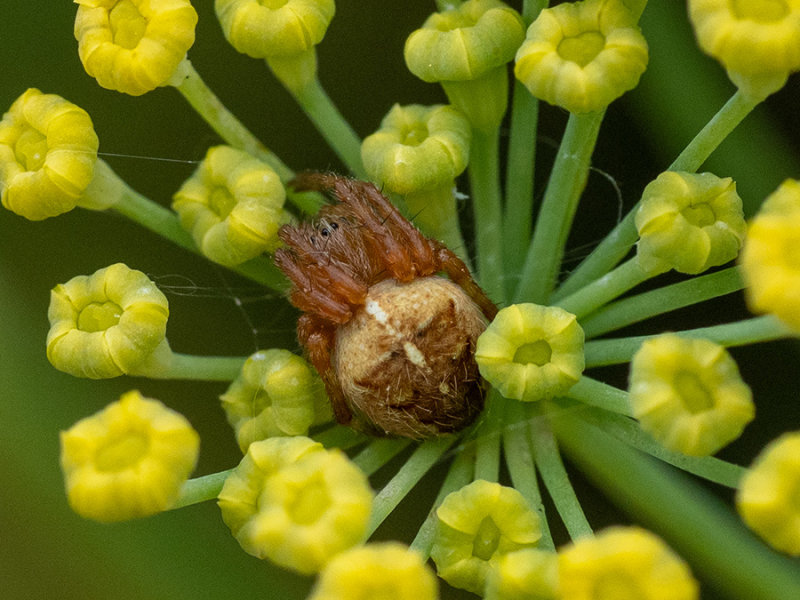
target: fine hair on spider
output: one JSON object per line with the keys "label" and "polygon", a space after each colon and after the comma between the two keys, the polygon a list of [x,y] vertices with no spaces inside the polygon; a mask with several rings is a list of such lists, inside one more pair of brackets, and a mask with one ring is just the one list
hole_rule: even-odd
{"label": "fine hair on spider", "polygon": [[333,202],[322,207],[314,220],[283,226],[278,235],[285,245],[275,253],[275,262],[293,284],[289,299],[302,313],[297,326],[298,340],[324,381],[337,422],[371,434],[424,438],[456,431],[471,423],[483,407],[484,388],[474,359],[475,341],[498,310],[474,280],[465,264],[443,244],[424,235],[396,209],[374,184],[327,173],[302,173],[291,183],[296,190],[315,190],[330,193]]}

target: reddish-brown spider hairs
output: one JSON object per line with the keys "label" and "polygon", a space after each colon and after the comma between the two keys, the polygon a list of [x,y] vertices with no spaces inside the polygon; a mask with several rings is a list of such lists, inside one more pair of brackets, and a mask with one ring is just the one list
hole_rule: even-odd
{"label": "reddish-brown spider hairs", "polygon": [[[279,237],[286,245],[275,252],[275,262],[293,284],[289,301],[303,312],[297,326],[298,339],[323,380],[337,421],[368,433],[419,438],[454,431],[471,422],[483,406],[483,390],[474,357],[475,340],[498,310],[473,279],[464,262],[440,242],[426,237],[396,209],[374,184],[330,174],[309,172],[298,175],[291,185],[296,190],[328,191],[335,202],[324,205],[313,220],[280,227]],[[443,271],[449,279],[434,276]]]}

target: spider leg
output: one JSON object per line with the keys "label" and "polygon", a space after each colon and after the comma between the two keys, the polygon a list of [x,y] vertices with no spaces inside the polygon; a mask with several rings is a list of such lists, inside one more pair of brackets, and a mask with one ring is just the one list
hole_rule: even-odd
{"label": "spider leg", "polygon": [[498,311],[496,306],[475,281],[463,261],[448,248],[436,240],[430,240],[432,248],[436,253],[440,266],[440,270],[444,271],[453,282],[460,286],[481,310],[490,322],[495,317]]}
{"label": "spider leg", "polygon": [[297,333],[300,344],[305,348],[308,359],[320,375],[325,386],[336,421],[340,424],[345,425],[349,424],[352,419],[352,414],[345,401],[344,396],[335,371],[331,363],[331,349],[335,343],[335,327],[312,313],[305,313],[298,318]]}

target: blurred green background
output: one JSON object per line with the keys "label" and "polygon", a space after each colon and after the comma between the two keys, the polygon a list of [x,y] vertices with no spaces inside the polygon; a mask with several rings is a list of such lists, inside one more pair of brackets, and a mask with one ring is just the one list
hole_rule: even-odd
{"label": "blurred green background", "polygon": [[[136,522],[105,526],[82,520],[67,509],[58,464],[58,432],[134,387],[187,415],[203,439],[199,475],[233,466],[241,457],[216,399],[223,385],[122,378],[108,381],[81,381],[54,370],[44,357],[48,292],[53,285],[121,260],[153,276],[166,291],[171,307],[168,336],[175,351],[200,354],[245,355],[262,346],[296,347],[291,322],[293,314],[283,301],[115,216],[79,211],[33,224],[2,209],[0,213],[0,596],[4,598],[267,598],[304,597],[312,580],[284,573],[241,552],[212,502]],[[0,106],[3,112],[28,86],[61,95],[90,112],[107,162],[136,189],[164,205],[209,146],[220,142],[174,89],[160,89],[137,99],[101,89],[81,68],[72,31],[75,5],[51,0],[4,0],[0,5]],[[651,48],[651,64],[639,87],[609,110],[593,165],[599,172],[591,177],[571,247],[597,240],[617,219],[618,199],[602,172],[616,180],[625,206],[635,203],[643,186],[662,170],[733,91],[719,67],[696,50],[680,2],[650,2],[642,23]],[[444,99],[439,89],[413,79],[402,63],[403,40],[433,9],[433,2],[342,2],[319,53],[322,84],[361,136],[372,132],[392,103],[435,103]],[[188,53],[195,67],[233,112],[294,169],[343,169],[262,62],[238,55],[222,38],[210,0],[194,2],[200,16],[195,46]],[[705,169],[735,178],[750,212],[784,177],[799,177],[797,99],[800,88],[795,78],[721,147]],[[746,463],[766,440],[800,423],[796,375],[799,359],[795,344],[786,342],[735,351],[745,378],[756,390],[759,417],[723,456]],[[657,324],[672,328],[729,321],[744,312],[740,298],[727,303],[684,311]],[[379,534],[410,540],[435,489],[421,489]],[[540,163],[547,168],[565,120],[564,112],[544,106],[538,146]],[[601,501],[587,506],[592,521],[601,524],[616,518]],[[232,298],[247,299],[241,310]],[[460,595],[447,589],[444,598]]]}

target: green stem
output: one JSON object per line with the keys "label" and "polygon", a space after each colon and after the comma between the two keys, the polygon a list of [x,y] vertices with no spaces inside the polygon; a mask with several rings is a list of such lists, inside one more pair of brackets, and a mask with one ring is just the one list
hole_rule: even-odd
{"label": "green stem", "polygon": [[408,439],[374,439],[369,445],[353,458],[353,462],[368,476],[372,475],[406,448],[412,441]]}
{"label": "green stem", "polygon": [[572,294],[564,298],[555,301],[554,304],[581,318],[589,314],[655,275],[654,273],[642,269],[637,258],[633,258],[621,264],[604,276],[596,280]]}
{"label": "green stem", "polygon": [[552,419],[558,438],[567,453],[606,494],[624,510],[629,511],[669,542],[706,580],[732,598],[744,600],[767,600],[800,598],[800,571],[796,563],[772,551],[758,541],[722,503],[705,490],[677,472],[636,451],[599,429],[588,424],[573,411],[562,411]]}
{"label": "green stem", "polygon": [[[674,332],[678,335],[693,338],[705,338],[727,347],[745,345],[792,337],[796,336],[788,327],[771,315],[767,315],[730,323]],[[595,340],[586,343],[585,350],[586,368],[629,362],[644,341],[658,336],[656,334],[615,339]]]}
{"label": "green stem", "polygon": [[465,449],[457,454],[451,465],[428,515],[418,531],[410,547],[420,553],[425,559],[429,557],[438,522],[436,510],[450,493],[458,490],[471,482],[473,478],[473,466],[474,456],[470,450]]}
{"label": "green stem", "polygon": [[[753,109],[759,102],[745,98],[738,90],[671,164],[667,170],[695,172],[719,145]],[[620,222],[566,280],[559,291],[562,296],[573,293],[608,272],[627,254],[638,238],[634,220],[639,205],[638,202]]]}
{"label": "green stem", "polygon": [[581,416],[588,422],[601,428],[621,441],[660,460],[692,474],[718,484],[732,488],[736,488],[740,479],[746,471],[744,467],[724,461],[712,456],[696,457],[668,450],[643,431],[636,421],[621,415],[613,414],[600,410],[582,411]]}
{"label": "green stem", "polygon": [[531,421],[531,433],[530,438],[534,454],[535,462],[543,481],[570,536],[573,540],[586,536],[592,535],[592,530],[585,516],[571,484],[561,459],[553,432],[547,419],[539,418]]}
{"label": "green stem", "polygon": [[496,304],[502,304],[505,296],[504,287],[502,224],[502,204],[499,177],[499,135],[497,131],[486,133],[473,127],[473,135],[470,161],[468,166],[473,204],[478,276],[483,289]]}
{"label": "green stem", "polygon": [[631,410],[627,392],[583,375],[576,384],[567,392],[567,396],[584,404],[600,408],[613,413],[630,416]]}
{"label": "green stem", "polygon": [[534,510],[539,514],[542,532],[542,537],[538,546],[549,549],[554,549],[554,544],[547,520],[536,476],[535,466],[530,442],[529,407],[520,402],[510,402],[507,411],[507,423],[503,433],[503,450],[507,467],[514,487],[524,496]]}
{"label": "green stem", "polygon": [[367,535],[371,535],[407,494],[442,456],[455,441],[455,436],[445,436],[427,441],[420,445],[386,485],[381,490],[374,499]]}
{"label": "green stem", "polygon": [[224,106],[220,100],[205,83],[187,58],[182,65],[183,69],[181,73],[184,77],[174,86],[181,93],[195,110],[224,141],[230,145],[245,151],[270,165],[280,177],[282,181],[289,181],[293,176],[293,172],[274,153],[269,150]]}
{"label": "green stem", "polygon": [[737,291],[744,287],[737,267],[731,267],[714,273],[697,277],[678,283],[670,285],[615,302],[595,312],[580,323],[588,339],[657,315],[701,302]]}
{"label": "green stem", "polygon": [[581,115],[571,114],[548,183],[536,223],[532,239],[527,252],[522,272],[522,278],[514,296],[516,302],[528,301],[540,303],[546,302],[555,284],[564,253],[564,248],[580,197],[586,183],[591,158],[605,111],[600,111]]}
{"label": "green stem", "polygon": [[506,400],[492,387],[488,395],[486,408],[484,412],[484,420],[477,429],[476,450],[475,478],[496,482],[499,478],[501,429],[504,425],[504,417]]}
{"label": "green stem", "polygon": [[185,482],[182,487],[178,499],[171,509],[176,509],[206,501],[216,499],[222,488],[225,480],[235,469],[229,469],[227,470],[191,479]]}
{"label": "green stem", "polygon": [[[524,262],[525,252],[530,239],[532,228],[534,196],[534,171],[537,127],[538,123],[538,100],[534,98],[521,82],[516,81],[514,86],[505,183],[506,204],[503,219],[504,263],[505,271],[510,276],[521,272]],[[518,285],[518,281],[508,280],[507,287],[508,293]]]}
{"label": "green stem", "polygon": [[320,443],[326,448],[339,448],[344,450],[358,446],[369,440],[367,436],[348,427],[337,425],[333,426],[312,435],[311,438]]}
{"label": "green stem", "polygon": [[177,353],[172,353],[167,370],[155,376],[160,379],[185,379],[203,381],[232,381],[238,376],[247,357],[196,356]]}
{"label": "green stem", "polygon": [[362,179],[366,178],[361,158],[361,141],[323,88],[316,76],[311,82],[300,90],[293,94],[300,106],[332,149],[352,173],[356,177]]}
{"label": "green stem", "polygon": [[[155,233],[171,241],[181,247],[197,254],[202,255],[188,232],[183,229],[176,214],[170,210],[136,192],[120,180],[125,186],[119,201],[112,206],[113,210]],[[285,277],[269,259],[259,257],[230,269],[275,291],[281,292],[285,290],[287,286]]]}
{"label": "green stem", "polygon": [[415,225],[427,235],[442,242],[462,259],[469,268],[470,262],[467,249],[460,228],[455,195],[454,196],[455,182],[451,180],[448,184],[436,188],[409,193],[404,196],[405,206]]}

